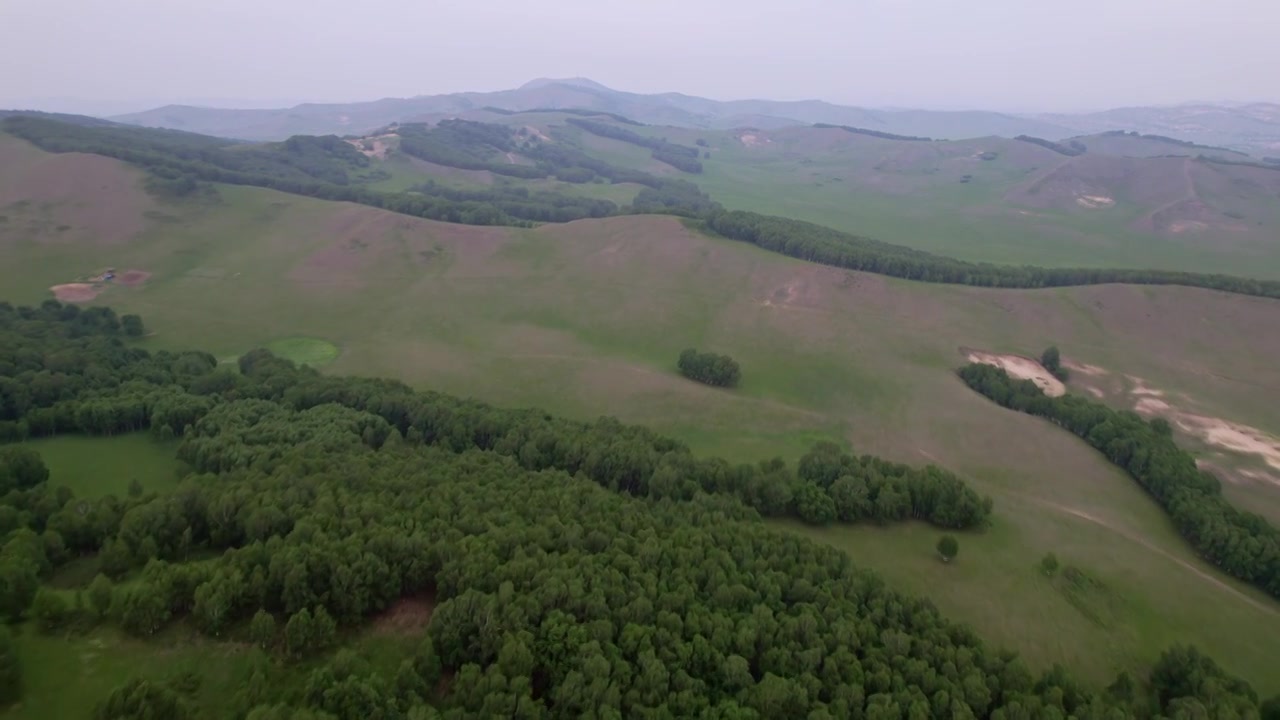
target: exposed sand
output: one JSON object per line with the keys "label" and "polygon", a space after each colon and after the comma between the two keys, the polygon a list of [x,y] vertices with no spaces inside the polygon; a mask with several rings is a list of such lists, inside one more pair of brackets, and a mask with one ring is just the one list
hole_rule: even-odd
{"label": "exposed sand", "polygon": [[771,140],[752,133],[745,133],[737,137],[744,146],[756,146],[772,142]]}
{"label": "exposed sand", "polygon": [[1002,368],[1012,377],[1023,380],[1031,380],[1044,391],[1047,396],[1054,397],[1062,396],[1066,391],[1065,385],[1055,377],[1038,362],[1032,359],[1016,355],[1003,355],[971,350],[967,352],[968,361],[991,365]]}
{"label": "exposed sand", "polygon": [[1110,197],[1097,195],[1082,195],[1076,198],[1076,203],[1083,207],[1095,209],[1106,208],[1112,207],[1115,203],[1114,199]]}
{"label": "exposed sand", "polygon": [[50,289],[58,300],[64,302],[85,302],[94,299],[98,294],[99,290],[95,285],[86,283],[71,283],[52,286]]}

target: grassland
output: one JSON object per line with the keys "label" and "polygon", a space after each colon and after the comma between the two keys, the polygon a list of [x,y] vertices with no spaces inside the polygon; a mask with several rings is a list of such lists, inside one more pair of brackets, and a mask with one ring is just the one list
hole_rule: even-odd
{"label": "grassland", "polygon": [[146,433],[134,433],[128,435],[108,437],[61,436],[30,441],[31,446],[39,452],[50,471],[50,481],[54,486],[65,485],[79,497],[96,497],[112,494],[123,498],[135,478],[146,491],[164,492],[176,484],[182,467],[175,457],[177,442],[159,442]]}
{"label": "grassland", "polygon": [[[952,374],[961,346],[1029,354],[1056,342],[1070,360],[1104,367],[1195,398],[1202,409],[1279,434],[1273,394],[1257,389],[1280,387],[1279,302],[1188,289],[1105,286],[1038,291],[1008,291],[915,284],[793,261],[740,243],[698,236],[670,217],[626,217],[525,230],[453,226],[255,189],[223,187],[218,205],[163,206],[142,217],[143,229],[129,242],[93,244],[0,229],[0,283],[11,301],[39,302],[54,284],[104,265],[143,269],[153,274],[141,287],[108,287],[97,301],[144,316],[152,332],[142,347],[199,347],[223,356],[290,338],[321,338],[343,350],[325,371],[398,377],[414,384],[509,405],[535,405],[581,418],[609,414],[678,435],[700,451],[743,459],[794,458],[816,439],[832,437],[861,450],[919,464],[934,462],[955,469],[996,500],[996,524],[984,534],[962,536],[960,560],[946,567],[933,558],[934,532],[923,528],[794,529],[847,549],[858,563],[878,569],[900,587],[922,592],[995,643],[1018,649],[1038,667],[1061,661],[1096,683],[1124,668],[1140,670],[1171,642],[1194,642],[1267,694],[1279,691],[1280,606],[1197,560],[1137,485],[1068,434],[1045,423],[997,407],[968,390]],[[1110,629],[1084,614],[1034,568],[1047,550],[1082,569],[1124,600]],[[676,355],[689,345],[730,354],[743,365],[743,386],[728,393],[685,381],[674,370]],[[46,211],[55,218],[71,212],[53,202]]]}

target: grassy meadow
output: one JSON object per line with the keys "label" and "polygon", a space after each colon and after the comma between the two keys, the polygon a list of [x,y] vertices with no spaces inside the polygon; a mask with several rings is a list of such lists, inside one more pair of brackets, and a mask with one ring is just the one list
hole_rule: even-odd
{"label": "grassy meadow", "polygon": [[[509,406],[536,406],[583,419],[608,414],[678,436],[700,451],[748,461],[778,456],[793,460],[818,439],[832,438],[862,451],[916,464],[936,463],[961,473],[996,502],[994,525],[984,533],[962,535],[959,559],[943,566],[932,553],[937,531],[922,526],[838,528],[782,526],[840,547],[905,590],[923,593],[992,642],[1018,650],[1039,668],[1058,661],[1098,685],[1122,669],[1141,670],[1172,642],[1193,642],[1266,695],[1280,691],[1280,605],[1201,562],[1137,485],[1074,437],[1041,421],[994,406],[953,377],[964,347],[1032,355],[1054,342],[1068,359],[1109,369],[1195,400],[1197,408],[1280,435],[1271,388],[1280,387],[1280,302],[1191,289],[1108,286],[1015,292],[917,284],[790,260],[747,245],[695,234],[671,217],[624,217],[523,230],[449,225],[251,188],[219,187],[219,200],[149,208],[139,234],[127,242],[85,244],[0,226],[0,282],[9,301],[34,303],[50,296],[48,288],[104,266],[145,270],[152,276],[139,287],[107,286],[96,301],[144,316],[150,334],[139,345],[152,349],[196,347],[226,358],[272,342],[302,357],[329,359],[325,372],[381,376]],[[730,354],[744,368],[741,388],[725,392],[689,382],[675,373],[675,357],[686,346]],[[1098,582],[1084,600],[1038,572],[1035,565],[1049,551]],[[705,188],[729,204],[713,184],[720,170],[711,170]],[[45,212],[75,216],[54,203]],[[122,168],[118,183],[137,180]]]}
{"label": "grassy meadow", "polygon": [[125,496],[132,481],[136,479],[145,491],[163,492],[174,487],[182,472],[181,464],[175,457],[177,441],[162,442],[155,439],[148,433],[140,432],[111,437],[93,437],[69,435],[33,440],[29,444],[39,452],[50,472],[50,484],[67,486],[78,497],[96,497],[108,495]]}

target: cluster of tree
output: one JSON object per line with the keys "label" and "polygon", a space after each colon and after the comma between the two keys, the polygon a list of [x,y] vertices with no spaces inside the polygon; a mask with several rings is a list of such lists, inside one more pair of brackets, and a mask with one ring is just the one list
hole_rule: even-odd
{"label": "cluster of tree", "polygon": [[814,123],[813,128],[840,129],[850,133],[864,135],[882,139],[902,141],[911,141],[934,142],[933,138],[921,136],[909,136],[844,125],[839,125],[824,123]]}
{"label": "cluster of tree", "polygon": [[652,157],[684,172],[696,174],[702,172],[703,168],[698,160],[699,152],[697,148],[671,143],[661,138],[649,137],[615,125],[586,119],[568,118],[567,123],[595,135],[618,140],[652,150]]}
{"label": "cluster of tree", "polygon": [[1055,398],[1048,397],[1033,382],[1012,380],[1003,369],[981,364],[970,364],[959,371],[960,377],[973,389],[1002,406],[1044,417],[1079,436],[1118,466],[1126,470],[1167,512],[1182,535],[1200,555],[1232,575],[1280,598],[1280,532],[1263,517],[1234,508],[1223,496],[1218,478],[1198,468],[1194,456],[1175,445],[1169,424],[1161,418],[1148,422],[1132,411],[1122,411],[1070,394]]}
{"label": "cluster of tree", "polygon": [[1037,137],[1026,135],[1018,135],[1014,139],[1020,141],[1038,145],[1059,154],[1070,157],[1078,156],[1087,153],[1087,146],[1077,140],[1070,140],[1065,144],[1060,143]]}
{"label": "cluster of tree", "polygon": [[410,123],[399,125],[396,131],[400,138],[399,150],[406,154],[437,164],[471,170],[485,170],[498,174],[527,179],[546,178],[547,169],[509,162],[504,155],[519,149],[517,137],[513,129],[506,126],[458,119],[442,120],[434,127],[421,123]]}
{"label": "cluster of tree", "polygon": [[743,211],[714,211],[704,218],[705,227],[722,236],[746,242],[793,257],[835,266],[920,281],[990,287],[1037,288],[1117,283],[1190,286],[1263,297],[1280,298],[1280,282],[1224,275],[1155,270],[1084,268],[1048,268],[967,262],[868,238],[801,221]]}
{"label": "cluster of tree", "polygon": [[709,385],[721,387],[733,387],[737,385],[741,376],[739,364],[727,355],[698,351],[691,348],[682,351],[678,359],[677,366],[681,374],[690,379]]}
{"label": "cluster of tree", "polygon": [[1256,161],[1244,159],[1233,159],[1220,156],[1207,156],[1202,154],[1193,158],[1198,162],[1222,165],[1244,166],[1269,170],[1280,170],[1280,166],[1267,161]]}
{"label": "cluster of tree", "polygon": [[[736,468],[722,460],[697,460],[675,441],[609,420],[580,424],[533,411],[504,411],[378,379],[324,377],[260,350],[241,358],[239,375],[204,367],[205,353],[149,353],[124,349],[111,331],[76,337],[57,302],[37,308],[0,308],[0,365],[7,377],[29,379],[58,363],[59,385],[76,389],[68,399],[42,397],[38,405],[139,393],[192,397],[209,407],[184,426],[179,453],[195,471],[167,493],[87,502],[49,485],[29,454],[15,461],[21,479],[0,500],[0,520],[14,523],[0,539],[0,574],[15,566],[42,575],[59,559],[96,551],[104,571],[129,583],[94,580],[88,604],[130,632],[147,637],[181,617],[210,637],[242,639],[287,659],[318,653],[338,641],[341,627],[358,625],[402,598],[430,598],[435,605],[423,644],[389,678],[341,652],[300,687],[276,681],[280,665],[261,662],[232,703],[237,714],[257,718],[677,716],[681,717],[1145,717],[1175,709],[1207,716],[1226,708],[1256,712],[1257,696],[1204,657],[1180,654],[1157,665],[1153,696],[1091,693],[1058,668],[1036,677],[1013,655],[988,649],[967,629],[949,622],[928,601],[895,592],[833,548],[766,526],[732,494],[787,504],[827,482],[858,498],[857,478],[881,476],[877,497],[903,484],[913,503],[947,503],[965,492],[928,468],[917,476],[871,458],[854,459],[829,446],[814,448],[793,478],[780,461]],[[114,691],[99,707],[98,718],[194,716],[189,690],[198,677],[165,682],[138,679]],[[50,615],[15,597],[9,618]],[[11,664],[0,635],[0,690]],[[15,572],[0,587],[22,585],[28,578]]]}
{"label": "cluster of tree", "polygon": [[980,496],[962,480],[951,472],[931,465],[920,469],[867,455],[858,457],[842,452],[838,446],[825,441],[818,444],[799,461],[796,476],[822,492],[825,498],[809,488],[799,487],[796,494],[796,515],[807,522],[824,523],[836,520],[847,523],[871,520],[882,523],[912,519],[925,521],[942,528],[967,529],[983,527],[994,503],[991,498]]}
{"label": "cluster of tree", "polygon": [[697,219],[721,209],[720,205],[713,200],[695,184],[682,180],[666,180],[655,187],[646,187],[641,190],[632,202],[630,211],[639,214],[668,214]]}
{"label": "cluster of tree", "polygon": [[411,187],[408,191],[456,202],[469,202],[489,204],[509,216],[531,221],[560,223],[586,218],[599,218],[617,214],[620,208],[610,200],[566,195],[548,191],[531,191],[526,187],[510,185],[497,185],[482,189],[463,189],[451,187],[429,180],[424,183]]}

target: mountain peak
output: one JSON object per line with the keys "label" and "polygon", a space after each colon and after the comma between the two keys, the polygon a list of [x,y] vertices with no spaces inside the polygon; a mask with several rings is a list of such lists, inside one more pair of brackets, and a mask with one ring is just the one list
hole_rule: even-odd
{"label": "mountain peak", "polygon": [[537,89],[551,85],[566,85],[596,90],[609,91],[612,89],[604,85],[588,78],[580,77],[574,77],[572,78],[539,78],[529,81],[518,89],[525,90]]}

